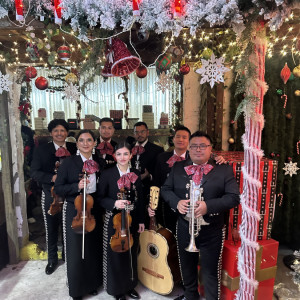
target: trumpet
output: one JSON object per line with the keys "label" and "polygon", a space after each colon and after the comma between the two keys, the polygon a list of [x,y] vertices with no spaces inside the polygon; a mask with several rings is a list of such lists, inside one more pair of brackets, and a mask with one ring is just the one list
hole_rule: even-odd
{"label": "trumpet", "polygon": [[[188,246],[188,247],[184,249],[189,252],[199,252],[199,250],[196,246],[195,241],[195,237],[197,237],[201,229],[202,224],[203,225],[210,225],[204,220],[203,216],[201,216],[197,218],[195,218],[195,207],[197,200],[204,201],[203,196],[203,188],[199,187],[199,188],[195,186],[195,184],[191,179],[190,182],[190,202],[189,209],[187,213],[186,218],[189,222],[189,226],[190,242]],[[198,196],[195,192],[199,192]]]}

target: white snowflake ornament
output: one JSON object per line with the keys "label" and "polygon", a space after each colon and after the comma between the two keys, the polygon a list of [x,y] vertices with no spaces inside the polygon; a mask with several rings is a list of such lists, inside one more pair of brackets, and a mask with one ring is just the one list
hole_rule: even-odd
{"label": "white snowflake ornament", "polygon": [[201,59],[202,65],[202,67],[194,71],[202,76],[200,83],[201,84],[208,82],[209,82],[211,87],[212,89],[215,83],[224,82],[224,78],[223,77],[224,73],[230,70],[230,69],[224,66],[224,59],[226,59],[222,57],[218,58],[215,57],[214,52],[209,60]]}
{"label": "white snowflake ornament", "polygon": [[290,175],[291,178],[293,175],[297,175],[297,172],[300,168],[297,167],[297,163],[293,163],[291,160],[289,163],[285,163],[285,167],[283,169],[285,172],[284,176],[285,175]]}
{"label": "white snowflake ornament", "polygon": [[173,80],[172,79],[169,75],[164,72],[162,72],[160,76],[158,81],[156,82],[157,90],[158,91],[162,91],[164,93],[168,88],[169,90],[171,89]]}
{"label": "white snowflake ornament", "polygon": [[78,91],[78,87],[71,83],[69,84],[65,84],[65,88],[63,94],[64,92],[65,97],[72,102],[74,101],[75,102],[80,100],[80,92]]}
{"label": "white snowflake ornament", "polygon": [[13,84],[12,83],[9,79],[9,75],[7,74],[5,75],[4,76],[0,70],[0,94],[2,94],[4,90],[5,91],[9,92],[10,88],[8,87]]}

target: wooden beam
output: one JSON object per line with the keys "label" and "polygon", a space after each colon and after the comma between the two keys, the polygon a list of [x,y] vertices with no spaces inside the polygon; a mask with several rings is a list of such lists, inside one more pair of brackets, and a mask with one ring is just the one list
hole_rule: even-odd
{"label": "wooden beam", "polygon": [[[8,106],[8,94],[5,90],[0,96],[0,147],[1,151],[2,173],[2,185],[4,197],[5,212],[6,218],[6,223],[8,240],[9,256],[9,263],[14,264],[18,262],[19,254],[19,247],[16,215],[14,202],[13,199],[13,192],[12,171],[11,167],[12,163],[11,155],[10,136],[9,129]],[[0,71],[5,75],[5,68],[2,63],[0,66]]]}

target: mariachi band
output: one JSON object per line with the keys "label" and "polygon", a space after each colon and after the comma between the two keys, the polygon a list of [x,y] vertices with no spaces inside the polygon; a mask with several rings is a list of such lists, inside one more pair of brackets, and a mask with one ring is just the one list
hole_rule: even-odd
{"label": "mariachi band", "polygon": [[[51,121],[48,126],[52,141],[36,149],[31,167],[31,176],[43,186],[42,206],[45,224],[48,255],[48,263],[44,272],[49,275],[55,271],[58,263],[57,249],[58,227],[62,224],[63,240],[63,258],[65,262],[69,295],[74,299],[81,299],[88,294],[97,295],[99,288],[103,286],[107,293],[118,300],[139,299],[140,296],[135,289],[138,283],[137,260],[139,249],[139,237],[148,226],[155,215],[159,224],[169,230],[177,244],[179,267],[184,293],[175,299],[200,300],[198,292],[198,270],[199,250],[201,254],[201,269],[206,300],[220,299],[220,273],[219,269],[224,237],[224,213],[239,203],[239,189],[230,166],[224,163],[224,158],[212,156],[212,139],[206,134],[199,131],[191,135],[190,130],[183,126],[177,127],[173,138],[174,150],[167,152],[148,140],[149,132],[146,122],[139,122],[134,125],[134,135],[136,142],[130,144],[125,141],[117,143],[111,139],[114,133],[114,124],[112,119],[103,117],[100,121],[100,139],[96,139],[92,131],[85,129],[79,132],[75,143],[65,142],[69,128],[64,120],[56,119]],[[148,204],[150,187],[156,185],[160,190],[158,210],[152,210]],[[149,256],[159,255],[155,245],[149,249]],[[153,271],[144,269],[147,276],[161,276]]]}

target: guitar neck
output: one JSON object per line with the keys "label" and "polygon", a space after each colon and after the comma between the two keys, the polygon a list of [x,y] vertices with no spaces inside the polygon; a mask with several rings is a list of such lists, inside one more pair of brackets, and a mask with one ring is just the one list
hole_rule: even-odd
{"label": "guitar neck", "polygon": [[156,218],[157,217],[154,216],[150,217],[149,230],[153,230],[156,231],[157,229]]}

